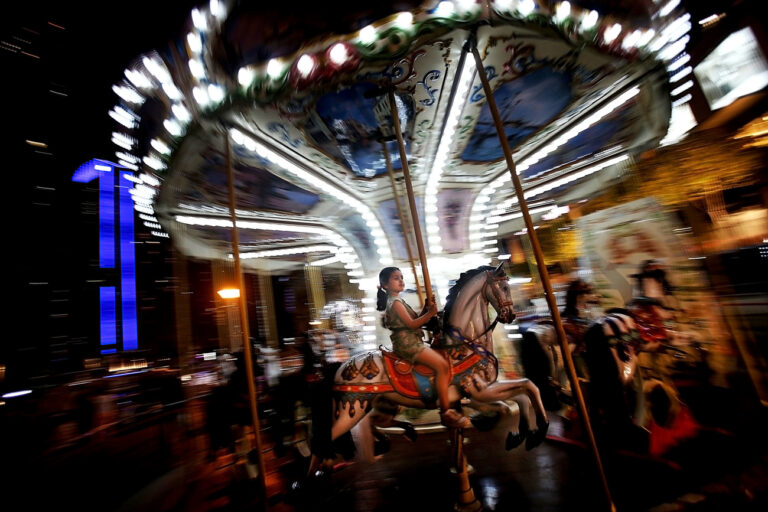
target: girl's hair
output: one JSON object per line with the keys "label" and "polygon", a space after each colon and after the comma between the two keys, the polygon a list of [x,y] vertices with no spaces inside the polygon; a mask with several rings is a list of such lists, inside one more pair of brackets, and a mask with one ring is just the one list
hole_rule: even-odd
{"label": "girl's hair", "polygon": [[396,271],[400,271],[400,269],[396,267],[386,267],[382,269],[379,275],[379,286],[377,294],[377,311],[384,311],[386,308],[387,297],[387,293],[384,287],[388,282],[392,273]]}

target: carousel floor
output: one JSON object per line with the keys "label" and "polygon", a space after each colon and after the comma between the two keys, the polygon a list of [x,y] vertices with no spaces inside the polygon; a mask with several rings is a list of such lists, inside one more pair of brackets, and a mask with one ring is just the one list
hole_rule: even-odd
{"label": "carousel floor", "polygon": [[[456,477],[450,471],[447,435],[444,431],[421,434],[415,444],[399,435],[390,435],[390,451],[371,466],[355,463],[338,467],[333,474],[313,480],[300,492],[290,491],[290,483],[306,471],[305,460],[292,450],[278,459],[271,450],[267,454],[269,499],[267,505],[260,496],[256,479],[248,479],[243,462],[226,455],[183,469],[183,473],[161,479],[123,503],[121,510],[172,510],[176,511],[241,510],[313,511],[321,510],[366,511],[454,510],[458,491]],[[629,452],[604,452],[606,471],[618,511],[666,511],[768,510],[768,442],[763,438],[768,421],[764,410],[729,417],[740,423],[739,430],[720,427],[702,428],[696,437],[669,451],[664,458],[653,458]],[[553,416],[551,435],[543,445],[531,451],[519,447],[509,452],[504,449],[504,432],[467,432],[466,456],[473,469],[470,479],[477,499],[486,510],[543,511],[608,510],[591,455],[579,442],[572,441],[568,422]],[[738,401],[731,400],[727,406],[738,412]],[[177,497],[170,501],[169,492]]]}

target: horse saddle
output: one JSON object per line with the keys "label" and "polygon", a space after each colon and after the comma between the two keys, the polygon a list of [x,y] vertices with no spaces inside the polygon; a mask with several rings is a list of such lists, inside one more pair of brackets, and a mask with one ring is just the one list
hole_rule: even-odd
{"label": "horse saddle", "polygon": [[[434,382],[435,372],[429,367],[420,363],[413,364],[401,358],[391,351],[380,347],[385,369],[395,391],[406,397],[418,399],[428,402],[434,402],[437,398]],[[476,352],[470,352],[455,359],[451,358],[445,350],[437,350],[442,357],[446,358],[451,366],[452,384],[460,386],[462,380],[466,375],[471,374],[476,367],[487,368],[494,356],[482,356]]]}
{"label": "horse saddle", "polygon": [[434,388],[434,370],[425,365],[417,363],[412,363],[399,357],[393,352],[382,347],[380,347],[385,368],[394,389],[399,393],[407,397],[411,398],[427,400],[436,400],[436,391]]}

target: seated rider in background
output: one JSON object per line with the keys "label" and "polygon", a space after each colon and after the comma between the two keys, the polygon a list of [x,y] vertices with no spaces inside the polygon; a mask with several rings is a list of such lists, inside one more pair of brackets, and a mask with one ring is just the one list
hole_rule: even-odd
{"label": "seated rider in background", "polygon": [[599,301],[591,285],[579,279],[575,279],[569,284],[566,294],[566,304],[561,314],[564,328],[569,346],[577,369],[580,375],[587,377],[588,373],[584,359],[584,352],[586,348],[585,339],[585,333],[595,320],[599,312]]}
{"label": "seated rider in background", "polygon": [[642,264],[638,273],[630,275],[636,279],[635,294],[628,304],[628,308],[632,313],[639,331],[644,343],[642,349],[647,352],[657,351],[662,345],[670,342],[674,335],[675,308],[669,307],[667,302],[672,295],[673,288],[667,279],[667,274],[663,264],[655,260],[647,260]]}
{"label": "seated rider in background", "polygon": [[429,320],[437,315],[437,308],[433,299],[428,301],[421,313],[417,314],[399,295],[404,289],[403,273],[397,267],[386,267],[379,274],[380,285],[377,296],[377,310],[384,311],[383,320],[384,326],[392,331],[391,339],[394,353],[413,364],[417,362],[427,366],[435,371],[435,384],[440,411],[441,423],[450,428],[464,428],[470,426],[470,420],[450,407],[448,392],[451,376],[449,363],[441,354],[427,346],[423,341],[421,329]]}

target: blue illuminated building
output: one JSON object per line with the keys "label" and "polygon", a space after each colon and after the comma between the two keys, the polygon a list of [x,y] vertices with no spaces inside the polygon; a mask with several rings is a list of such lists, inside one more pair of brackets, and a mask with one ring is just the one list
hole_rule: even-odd
{"label": "blue illuminated building", "polygon": [[101,286],[99,295],[100,325],[100,345],[102,354],[114,353],[118,351],[134,350],[138,348],[136,275],[134,240],[134,213],[129,184],[125,177],[133,175],[111,162],[95,159],[80,166],[72,176],[72,182],[87,183],[98,179],[99,198],[98,203],[99,233],[99,268],[110,269],[119,268],[119,278],[114,286]]}

